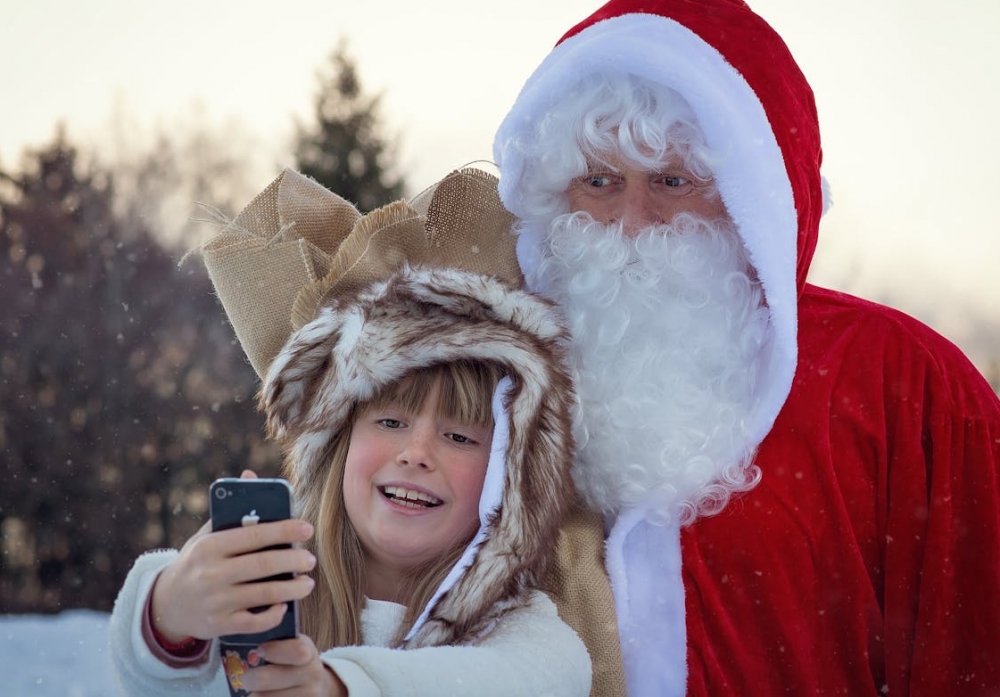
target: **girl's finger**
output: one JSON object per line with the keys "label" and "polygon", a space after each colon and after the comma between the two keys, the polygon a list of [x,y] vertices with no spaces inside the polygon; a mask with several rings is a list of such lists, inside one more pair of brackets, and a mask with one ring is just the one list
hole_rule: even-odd
{"label": "girl's finger", "polygon": [[258,581],[283,574],[300,574],[312,571],[316,565],[316,558],[311,552],[298,548],[283,548],[246,554],[227,561],[226,567],[227,581],[234,583],[244,583]]}
{"label": "girl's finger", "polygon": [[260,649],[268,662],[273,664],[293,666],[304,666],[317,659],[319,654],[312,641],[307,635],[300,635],[292,639],[270,641],[261,645]]}
{"label": "girl's finger", "polygon": [[253,613],[246,610],[237,612],[229,616],[225,622],[225,626],[219,635],[259,633],[272,629],[278,625],[288,610],[287,604],[283,602],[268,607],[265,611]]}
{"label": "girl's finger", "polygon": [[286,544],[296,544],[309,540],[313,534],[313,526],[299,518],[280,521],[264,523],[214,532],[211,536],[204,540],[204,544],[223,556],[235,557],[269,547]]}
{"label": "girl's finger", "polygon": [[249,583],[234,587],[226,599],[230,614],[242,612],[251,608],[269,606],[286,603],[290,601],[300,600],[309,595],[315,584],[311,577],[303,575],[289,580],[258,583]]}

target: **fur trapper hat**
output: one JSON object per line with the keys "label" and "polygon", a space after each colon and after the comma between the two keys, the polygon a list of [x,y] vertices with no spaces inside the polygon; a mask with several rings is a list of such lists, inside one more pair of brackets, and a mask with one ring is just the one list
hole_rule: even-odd
{"label": "fur trapper hat", "polygon": [[[407,648],[468,642],[485,632],[502,612],[524,602],[530,589],[537,587],[553,554],[558,530],[572,496],[570,407],[574,397],[563,354],[567,333],[552,303],[521,290],[509,220],[496,195],[496,178],[477,170],[462,170],[437,184],[422,210],[401,200],[366,216],[347,215],[353,225],[331,255],[327,274],[281,299],[295,322],[305,320],[273,357],[259,356],[254,365],[267,365],[259,398],[271,435],[281,440],[288,452],[287,466],[298,506],[322,494],[331,442],[348,426],[354,404],[367,400],[416,369],[460,359],[490,361],[506,373],[494,399],[495,425],[492,452],[480,503],[480,531],[404,640]],[[315,185],[314,195],[325,199],[333,195]],[[344,217],[343,205],[327,207]],[[282,177],[302,177],[286,170]],[[269,275],[261,266],[258,278]]]}

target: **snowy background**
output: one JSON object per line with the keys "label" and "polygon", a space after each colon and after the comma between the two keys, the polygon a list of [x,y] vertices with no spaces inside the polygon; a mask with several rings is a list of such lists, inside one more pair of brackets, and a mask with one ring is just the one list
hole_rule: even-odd
{"label": "snowy background", "polygon": [[89,610],[72,610],[53,616],[29,615],[0,616],[0,696],[5,697],[110,697],[118,694],[111,672],[110,661],[107,651],[108,614]]}
{"label": "snowy background", "polygon": [[[525,78],[561,33],[600,4],[599,0],[527,1],[488,5],[447,0],[418,4],[297,0],[291,10],[275,13],[270,2],[140,3],[116,0],[82,3],[0,0],[5,17],[0,29],[0,84],[4,84],[4,109],[0,111],[0,154],[5,165],[15,161],[22,148],[48,141],[58,120],[67,121],[72,136],[105,146],[114,113],[129,122],[170,124],[198,104],[215,123],[244,123],[263,152],[287,140],[293,119],[307,113],[314,87],[314,73],[340,36],[348,36],[368,88],[383,92],[387,121],[405,134],[400,156],[416,187],[456,165],[490,155],[491,134]],[[825,221],[815,281],[887,302],[928,321],[980,361],[995,356],[1000,238],[995,232],[995,167],[1000,149],[994,126],[1000,118],[1000,90],[986,88],[1000,73],[1000,43],[994,40],[1000,12],[997,0],[968,0],[943,9],[936,0],[849,0],[839,3],[804,3],[797,0],[749,0],[785,38],[815,88],[824,131],[825,169],[837,202]],[[0,697],[110,697],[117,694],[106,649],[107,614],[80,610],[53,616],[0,616]],[[269,169],[259,174],[261,189],[275,174]]]}

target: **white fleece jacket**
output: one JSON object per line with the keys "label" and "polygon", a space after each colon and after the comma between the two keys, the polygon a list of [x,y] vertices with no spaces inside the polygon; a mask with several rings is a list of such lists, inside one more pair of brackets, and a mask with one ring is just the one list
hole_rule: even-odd
{"label": "white fleece jacket", "polygon": [[[492,632],[476,645],[434,647],[405,650],[386,648],[403,615],[403,605],[369,600],[362,614],[363,646],[341,647],[325,651],[321,657],[347,686],[350,697],[448,696],[505,697],[586,697],[590,692],[591,668],[586,648],[573,630],[559,619],[554,604],[543,594],[536,591],[529,604],[506,613]],[[224,697],[229,694],[215,641],[211,648],[209,661],[197,667],[178,669],[166,666],[149,651],[141,631],[142,613],[156,576],[178,553],[173,549],[146,553],[135,562],[118,596],[110,621],[110,654],[122,694],[137,697],[180,695],[191,697]]]}

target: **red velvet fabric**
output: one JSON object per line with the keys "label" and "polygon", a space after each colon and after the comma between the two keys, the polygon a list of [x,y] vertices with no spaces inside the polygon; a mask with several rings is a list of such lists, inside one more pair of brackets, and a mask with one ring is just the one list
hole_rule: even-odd
{"label": "red velvet fabric", "polygon": [[682,534],[688,636],[688,695],[823,695],[931,697],[1000,695],[1000,401],[975,369],[952,344],[913,319],[892,310],[833,291],[807,286],[800,300],[799,362],[793,389],[757,459],[763,473],[761,484],[715,517],[700,520]]}

